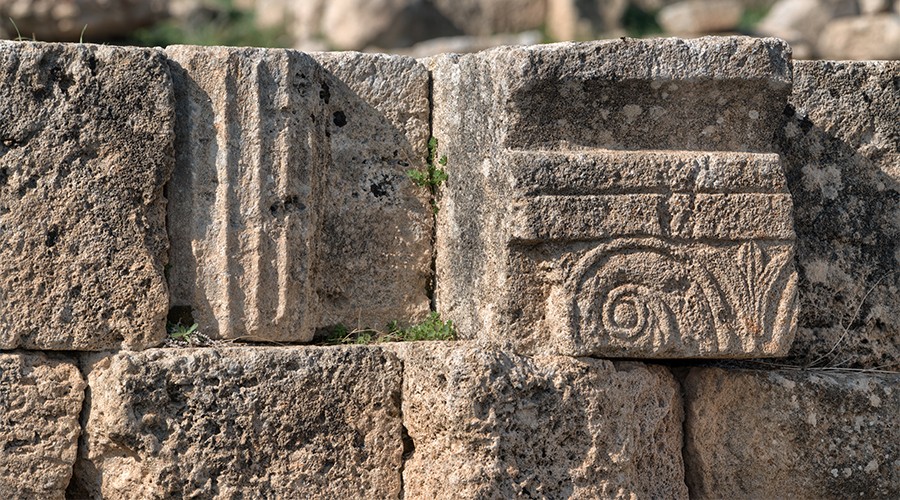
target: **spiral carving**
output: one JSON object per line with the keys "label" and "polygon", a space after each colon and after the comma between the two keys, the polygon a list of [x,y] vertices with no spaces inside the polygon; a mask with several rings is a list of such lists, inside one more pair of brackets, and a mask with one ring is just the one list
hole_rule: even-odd
{"label": "spiral carving", "polygon": [[581,335],[606,337],[613,344],[631,345],[648,342],[660,346],[688,337],[705,336],[715,338],[715,311],[723,307],[719,299],[720,294],[708,274],[662,248],[606,249],[602,247],[586,256],[579,271],[574,300],[575,320]]}

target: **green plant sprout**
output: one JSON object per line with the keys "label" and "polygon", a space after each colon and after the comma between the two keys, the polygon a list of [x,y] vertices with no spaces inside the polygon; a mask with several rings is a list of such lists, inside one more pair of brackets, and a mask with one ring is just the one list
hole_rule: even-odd
{"label": "green plant sprout", "polygon": [[180,323],[169,323],[167,326],[167,331],[169,338],[179,341],[190,342],[197,332],[198,324],[195,323],[189,327],[185,326]]}
{"label": "green plant sprout", "polygon": [[350,331],[345,325],[340,324],[334,327],[324,340],[326,345],[340,345],[344,344],[365,345],[388,342],[437,341],[456,340],[456,332],[452,320],[442,321],[438,312],[431,312],[427,319],[419,323],[405,328],[401,327],[397,321],[393,321],[386,325],[386,332],[367,328]]}
{"label": "green plant sprout", "polygon": [[448,162],[447,156],[443,155],[435,162],[436,154],[437,156],[438,141],[436,137],[431,137],[428,142],[428,156],[426,160],[426,166],[425,170],[412,169],[407,171],[407,175],[415,185],[422,187],[426,187],[430,189],[432,196],[431,202],[433,211],[436,214],[438,210],[436,199],[438,193],[438,189],[443,182],[447,181],[449,177],[446,171],[435,165],[446,166]]}

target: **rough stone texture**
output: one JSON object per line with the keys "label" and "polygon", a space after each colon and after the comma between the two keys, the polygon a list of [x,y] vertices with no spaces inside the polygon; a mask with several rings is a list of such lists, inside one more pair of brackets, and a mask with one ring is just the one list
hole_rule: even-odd
{"label": "rough stone texture", "polygon": [[85,359],[91,393],[86,416],[85,437],[75,474],[80,494],[94,498],[381,498],[398,497],[401,487],[402,428],[400,411],[401,365],[395,356],[376,348],[354,346],[330,348],[268,348],[258,347],[182,350],[162,349]]}
{"label": "rough stone texture", "polygon": [[819,364],[900,369],[900,124],[900,62],[809,62],[797,62],[794,67],[794,85],[785,122],[777,135],[794,204],[798,246],[800,311],[798,335],[790,354],[803,364],[818,360]]}
{"label": "rough stone texture", "polygon": [[404,362],[403,403],[404,423],[414,447],[404,463],[404,498],[687,498],[681,455],[682,408],[679,387],[666,368],[629,362],[615,363],[606,360],[547,357],[529,358],[457,344],[422,343],[395,347]]}
{"label": "rough stone texture", "polygon": [[7,23],[11,17],[15,22],[21,34],[24,38],[51,41],[79,41],[83,30],[86,37],[92,40],[127,35],[136,29],[164,19],[168,13],[168,0],[0,0],[0,16]]}
{"label": "rough stone texture", "polygon": [[64,360],[38,353],[13,352],[0,354],[0,450],[0,492],[6,498],[38,498],[62,500],[72,474],[72,467],[76,459],[78,439],[80,432],[79,418],[86,385],[76,365]]}
{"label": "rough stone texture", "polygon": [[322,53],[313,55],[326,69],[330,96],[326,105],[332,152],[327,175],[322,240],[321,280],[318,295],[322,305],[319,326],[343,324],[349,327],[382,327],[390,321],[410,323],[422,320],[429,310],[428,290],[432,276],[431,270],[433,217],[428,188],[414,186],[407,174],[408,169],[424,170],[429,136],[429,76],[424,66],[407,57],[350,53]]}
{"label": "rough stone texture", "polygon": [[816,371],[761,371],[694,368],[685,380],[686,425],[685,465],[688,484],[693,498],[785,498],[808,499],[852,498],[897,498],[900,494],[900,419],[896,410],[900,407],[900,374],[886,375]]}
{"label": "rough stone texture", "polygon": [[608,34],[621,28],[620,22],[628,4],[627,0],[547,0],[546,32],[552,39],[562,41],[592,39],[602,34]]}
{"label": "rough stone texture", "polygon": [[318,312],[318,230],[324,202],[324,179],[330,160],[325,109],[328,92],[322,67],[308,55],[289,50],[175,46],[166,50],[171,62],[177,103],[176,144],[176,168],[169,189],[168,227],[172,242],[170,280],[173,307],[184,324],[197,321],[202,332],[214,338],[252,338],[280,341],[311,341]]}
{"label": "rough stone texture", "polygon": [[687,35],[729,31],[737,28],[744,10],[743,4],[738,0],[689,0],[668,5],[659,11],[656,17],[657,21],[666,33]]}
{"label": "rough stone texture", "polygon": [[173,105],[170,75],[163,55],[155,50],[84,45],[0,42],[0,180],[0,349],[100,350],[121,347],[137,349],[160,342],[164,336],[168,297],[163,271],[167,248],[163,187],[173,166]]}
{"label": "rough stone texture", "polygon": [[462,337],[510,347],[519,353],[635,357],[738,357],[785,354],[794,335],[796,311],[796,274],[794,270],[791,204],[778,156],[768,152],[790,88],[789,48],[781,41],[741,38],[691,40],[624,41],[498,49],[474,55],[441,57],[430,60],[434,83],[434,134],[440,142],[438,156],[447,155],[449,180],[440,197],[437,238],[437,306],[445,318],[455,321]]}
{"label": "rough stone texture", "polygon": [[835,19],[825,26],[818,40],[818,53],[824,59],[857,60],[895,60],[900,59],[900,14],[886,13],[866,16],[852,17]]}

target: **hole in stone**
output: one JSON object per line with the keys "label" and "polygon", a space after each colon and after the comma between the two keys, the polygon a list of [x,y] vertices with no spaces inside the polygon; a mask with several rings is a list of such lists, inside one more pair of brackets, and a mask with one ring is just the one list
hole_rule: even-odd
{"label": "hole in stone", "polygon": [[333,115],[333,121],[336,126],[341,127],[347,124],[347,120],[345,114],[341,111],[336,111]]}
{"label": "hole in stone", "polygon": [[171,307],[168,313],[167,320],[169,323],[176,324],[180,324],[184,326],[190,326],[195,324],[192,307],[185,305],[176,305]]}
{"label": "hole in stone", "polygon": [[58,229],[54,228],[47,233],[45,242],[45,246],[50,247],[54,247],[57,242],[59,237],[59,233]]}

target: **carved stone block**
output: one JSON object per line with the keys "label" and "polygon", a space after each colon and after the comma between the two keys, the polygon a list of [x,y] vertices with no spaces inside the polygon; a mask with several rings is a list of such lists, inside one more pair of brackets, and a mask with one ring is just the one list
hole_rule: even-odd
{"label": "carved stone block", "polygon": [[770,144],[790,90],[789,48],[781,41],[730,38],[722,39],[630,41],[499,49],[475,55],[441,57],[430,60],[434,81],[434,128],[451,175],[441,199],[438,217],[437,308],[459,325],[461,335],[495,344],[511,344],[518,352],[625,357],[736,357],[784,355],[795,333],[797,308],[792,205],[779,158]]}
{"label": "carved stone block", "polygon": [[328,94],[321,66],[306,54],[288,50],[175,46],[165,50],[171,61],[177,106],[176,135],[176,167],[169,190],[168,230],[172,241],[170,279],[173,306],[187,309],[206,335],[223,338],[245,337],[279,341],[307,341],[312,338],[317,317],[316,285],[317,281],[318,231],[322,208],[323,178],[330,158],[325,125],[325,104]]}

